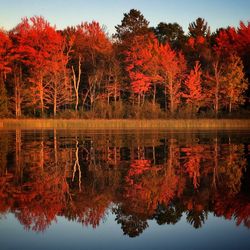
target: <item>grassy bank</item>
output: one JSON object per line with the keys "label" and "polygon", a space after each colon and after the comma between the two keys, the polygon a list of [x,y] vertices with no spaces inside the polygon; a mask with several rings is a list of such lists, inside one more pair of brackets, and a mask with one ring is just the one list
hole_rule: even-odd
{"label": "grassy bank", "polygon": [[250,129],[250,119],[186,119],[153,120],[103,120],[99,119],[93,120],[87,120],[77,119],[73,120],[59,119],[0,119],[0,129],[14,129],[18,128],[25,129],[49,129],[53,128],[62,129]]}

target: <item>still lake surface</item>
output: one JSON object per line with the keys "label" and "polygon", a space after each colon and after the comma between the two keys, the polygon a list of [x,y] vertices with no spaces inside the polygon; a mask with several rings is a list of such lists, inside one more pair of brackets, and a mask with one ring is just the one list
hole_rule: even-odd
{"label": "still lake surface", "polygon": [[179,132],[163,131],[106,131],[24,130],[0,131],[0,249],[205,249],[250,249],[250,131],[198,131]]}

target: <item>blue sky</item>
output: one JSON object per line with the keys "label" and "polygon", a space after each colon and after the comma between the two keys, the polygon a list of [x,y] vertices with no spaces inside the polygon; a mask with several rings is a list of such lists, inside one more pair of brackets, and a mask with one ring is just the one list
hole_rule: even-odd
{"label": "blue sky", "polygon": [[8,30],[12,28],[25,16],[30,17],[34,15],[42,15],[53,25],[60,29],[73,25],[77,25],[83,21],[90,21],[95,20],[106,26],[107,30],[110,34],[115,32],[114,26],[120,23],[124,13],[128,12],[131,8],[135,8],[141,11],[145,18],[150,22],[150,26],[155,26],[160,22],[177,22],[183,27],[184,31],[187,31],[189,23],[194,21],[198,17],[204,17],[214,32],[218,27],[237,26],[240,20],[246,21],[250,21],[250,0],[172,0],[0,0],[0,27]]}

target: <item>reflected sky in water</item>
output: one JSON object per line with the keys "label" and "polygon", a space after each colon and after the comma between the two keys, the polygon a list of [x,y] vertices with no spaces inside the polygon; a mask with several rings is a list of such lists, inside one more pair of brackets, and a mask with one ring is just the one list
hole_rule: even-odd
{"label": "reflected sky in water", "polygon": [[[30,231],[25,231],[18,221],[11,214],[0,223],[1,241],[2,246],[6,246],[0,249],[7,249],[7,247],[17,249],[79,249],[249,249],[249,229],[242,226],[236,228],[234,221],[226,221],[221,218],[217,218],[210,214],[205,226],[198,230],[187,224],[184,218],[175,225],[166,225],[160,226],[154,221],[150,221],[149,226],[141,236],[136,238],[131,238],[127,236],[123,236],[119,226],[115,221],[115,215],[109,216],[105,223],[101,223],[99,227],[95,229],[88,227],[87,228],[76,222],[70,222],[66,219],[62,217],[57,217],[57,222],[52,225],[45,233],[38,233]],[[12,239],[15,234],[15,240]]]}
{"label": "reflected sky in water", "polygon": [[190,133],[156,132],[119,132],[115,135],[110,132],[92,133],[81,131],[17,131],[0,132],[0,239],[1,249],[169,249],[250,249],[250,192],[249,146],[250,132],[194,132]]}

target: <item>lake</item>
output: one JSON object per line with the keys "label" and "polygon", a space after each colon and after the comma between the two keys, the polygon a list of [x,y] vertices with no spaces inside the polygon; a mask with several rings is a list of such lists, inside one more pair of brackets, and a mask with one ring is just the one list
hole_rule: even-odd
{"label": "lake", "polygon": [[250,131],[114,131],[52,130],[18,130],[0,130],[0,249],[206,249],[250,249]]}

